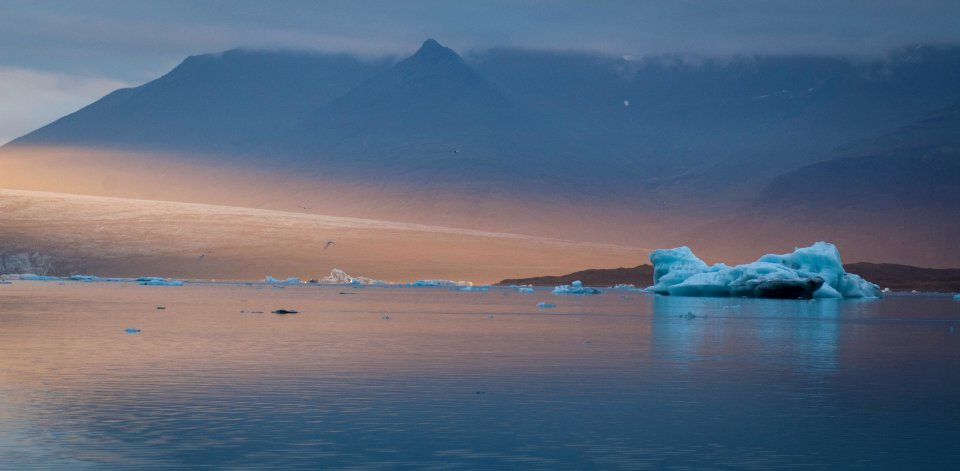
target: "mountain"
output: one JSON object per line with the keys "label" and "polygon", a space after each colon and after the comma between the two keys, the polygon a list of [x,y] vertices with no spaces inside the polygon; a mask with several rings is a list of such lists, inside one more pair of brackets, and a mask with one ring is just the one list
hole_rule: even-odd
{"label": "mountain", "polygon": [[955,235],[960,233],[960,136],[960,105],[952,105],[934,111],[908,125],[877,133],[874,137],[854,142],[836,149],[831,158],[787,172],[773,179],[741,210],[733,212],[722,220],[695,229],[687,238],[702,241],[698,250],[716,250],[720,245],[743,259],[758,251],[777,251],[793,245],[801,246],[812,240],[830,240],[844,247],[844,255],[855,260],[881,259],[944,267],[960,265]]}
{"label": "mountain", "polygon": [[313,110],[344,94],[363,80],[389,66],[387,60],[363,61],[347,55],[329,55],[310,53],[232,50],[221,53],[191,56],[163,77],[138,87],[117,90],[88,106],[11,142],[3,147],[52,146],[87,146],[97,148],[187,152],[195,154],[240,152],[252,142],[271,136],[292,126]]}
{"label": "mountain", "polygon": [[554,286],[571,283],[578,280],[587,286],[604,287],[614,286],[618,284],[631,284],[637,287],[642,288],[652,284],[653,274],[653,269],[651,265],[644,264],[633,268],[597,269],[589,269],[558,276],[542,276],[529,278],[505,279],[496,284],[500,286],[523,285],[546,286]]}
{"label": "mountain", "polygon": [[[429,39],[412,55],[402,60],[364,60],[342,55],[237,50],[191,57],[163,77],[139,87],[117,91],[83,109],[0,147],[0,186],[32,190],[72,191],[113,196],[204,202],[452,226],[643,247],[691,245],[708,257],[751,260],[757,250],[775,251],[824,239],[835,241],[852,260],[883,260],[939,266],[960,264],[960,249],[950,242],[957,228],[955,168],[956,105],[960,100],[960,46],[907,46],[876,59],[800,56],[753,56],[710,59],[671,55],[634,59],[591,53],[498,49],[460,54]],[[56,148],[94,150],[69,156]],[[30,149],[54,149],[41,157],[31,157]]]}

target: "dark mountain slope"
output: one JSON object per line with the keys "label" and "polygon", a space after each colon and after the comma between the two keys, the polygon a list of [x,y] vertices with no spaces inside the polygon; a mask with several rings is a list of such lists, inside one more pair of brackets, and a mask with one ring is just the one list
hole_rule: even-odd
{"label": "dark mountain slope", "polygon": [[222,53],[190,57],[163,77],[136,88],[118,90],[80,110],[11,142],[8,146],[79,146],[156,151],[183,151],[194,154],[237,152],[251,142],[274,136],[302,119],[311,111],[348,91],[359,83],[389,66],[387,61],[361,61],[346,55],[232,50]]}

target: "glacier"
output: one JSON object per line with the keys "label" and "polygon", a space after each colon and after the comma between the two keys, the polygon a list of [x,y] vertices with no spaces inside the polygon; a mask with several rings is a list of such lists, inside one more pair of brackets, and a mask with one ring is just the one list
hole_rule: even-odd
{"label": "glacier", "polygon": [[787,254],[766,254],[754,262],[731,267],[722,263],[708,265],[700,259],[687,247],[655,250],[649,255],[654,267],[654,284],[645,290],[661,295],[713,297],[748,297],[794,299],[880,298],[882,294],[878,285],[869,282],[857,275],[845,272],[838,249],[832,244],[821,241]]}

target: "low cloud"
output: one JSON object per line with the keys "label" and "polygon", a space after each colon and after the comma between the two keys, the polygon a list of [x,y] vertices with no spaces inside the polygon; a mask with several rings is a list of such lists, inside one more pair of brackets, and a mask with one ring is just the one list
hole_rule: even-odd
{"label": "low cloud", "polygon": [[130,85],[110,78],[98,77],[88,77],[39,71],[22,68],[0,66],[0,103],[4,103],[0,110],[0,143],[5,143],[30,131],[85,106],[113,90]]}

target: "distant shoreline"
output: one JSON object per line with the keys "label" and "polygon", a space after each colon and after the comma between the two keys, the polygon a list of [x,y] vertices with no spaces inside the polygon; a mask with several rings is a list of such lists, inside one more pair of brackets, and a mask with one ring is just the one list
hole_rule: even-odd
{"label": "distant shoreline", "polygon": [[[868,280],[892,291],[955,292],[960,291],[960,268],[942,269],[925,268],[899,264],[858,262],[844,265],[844,269],[848,272],[857,274]],[[653,277],[653,266],[645,264],[631,268],[589,269],[563,275],[508,279],[504,279],[495,285],[500,286],[519,285],[552,286],[569,283],[578,279],[588,286],[614,286],[618,284],[632,284],[639,288],[651,285]]]}

